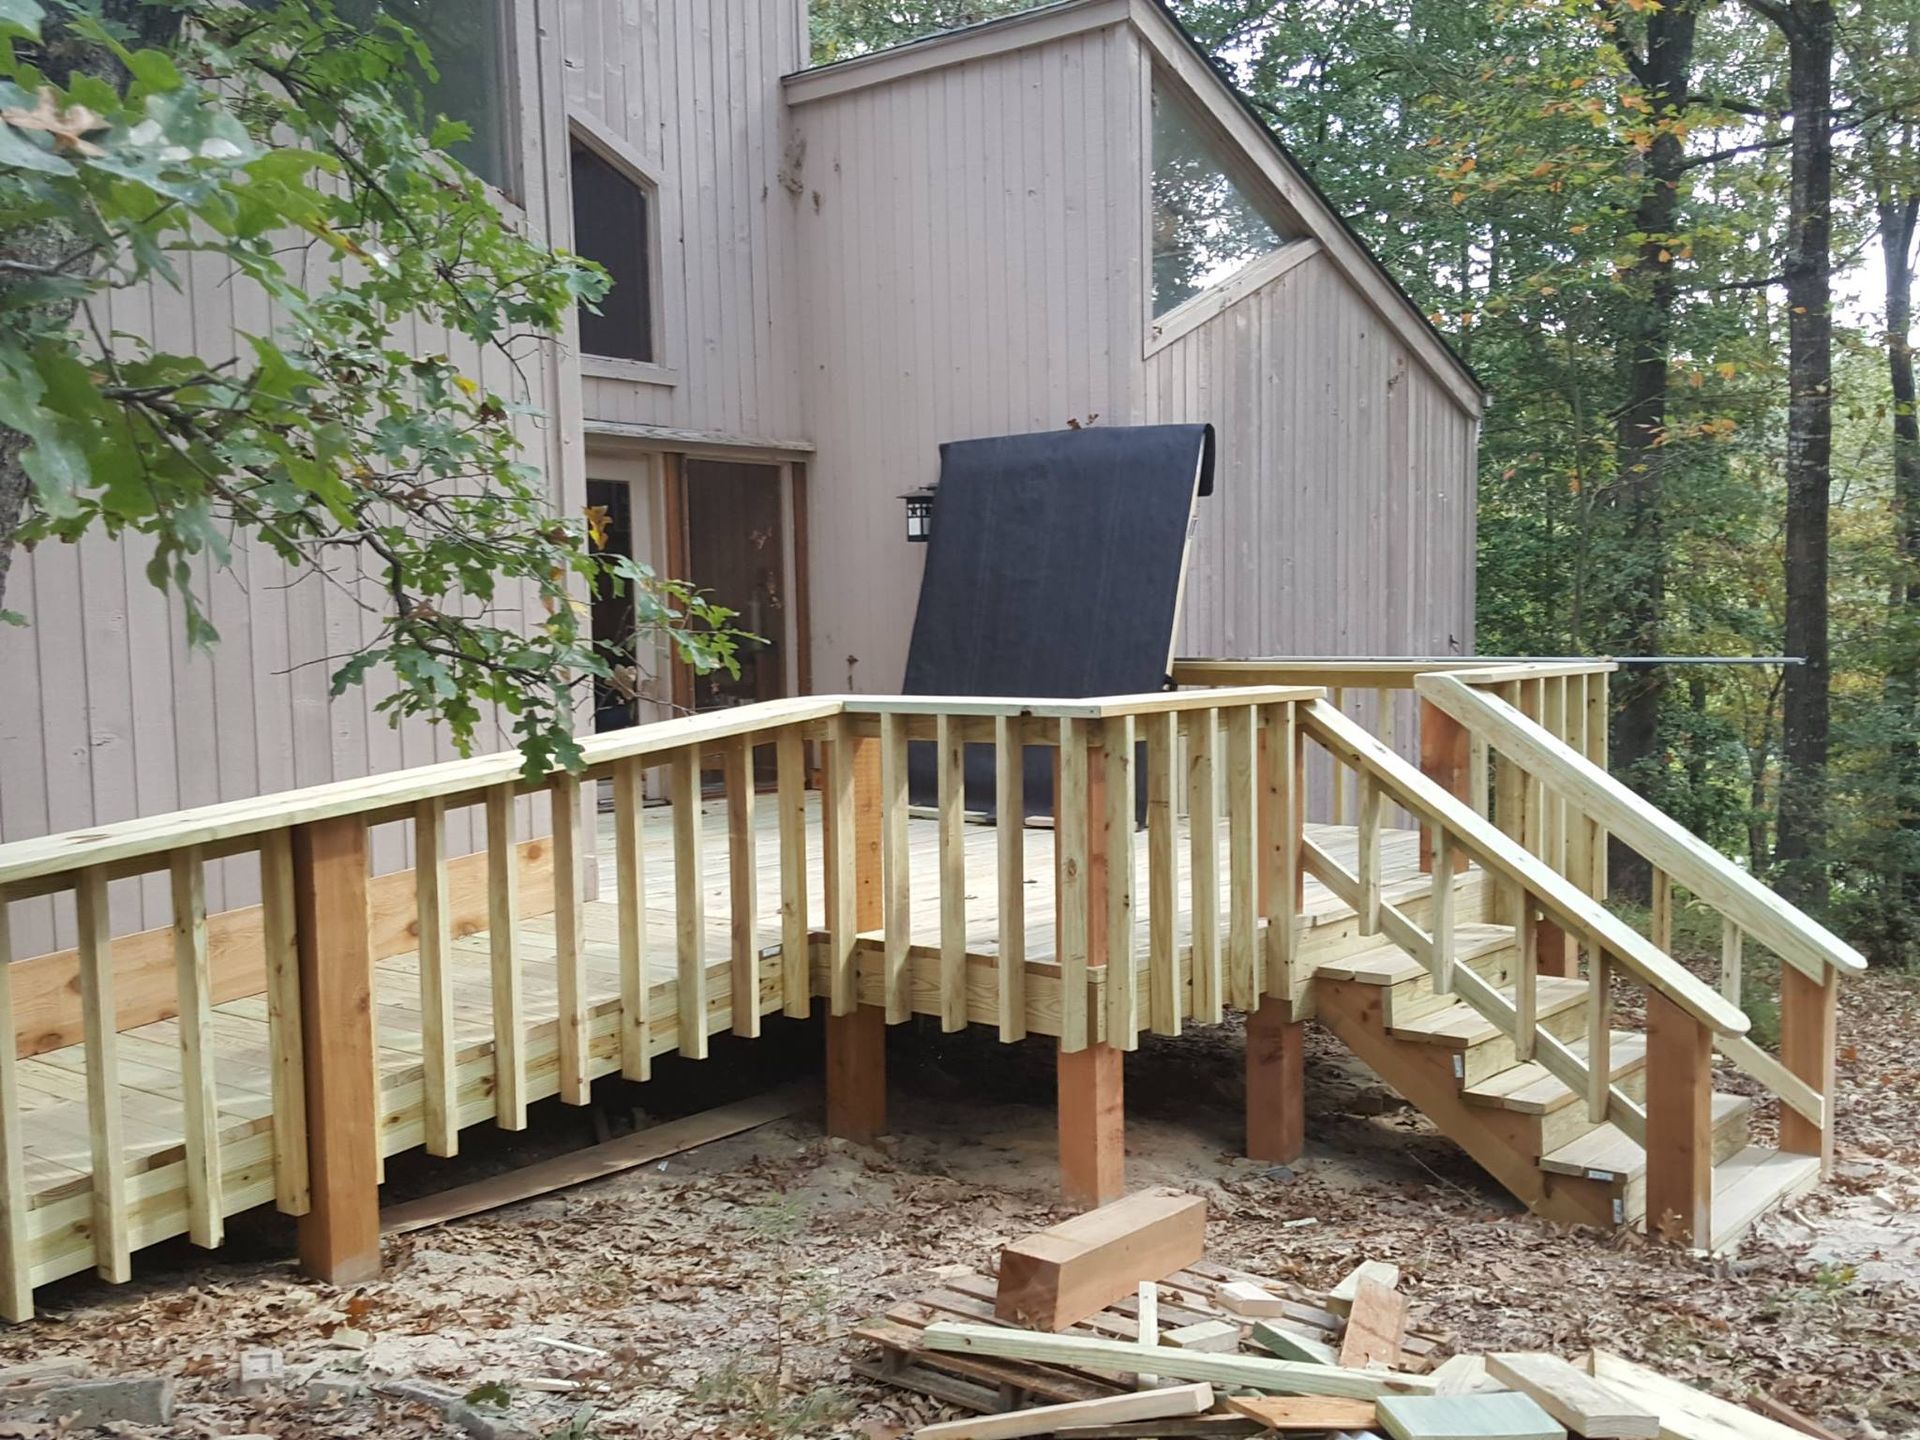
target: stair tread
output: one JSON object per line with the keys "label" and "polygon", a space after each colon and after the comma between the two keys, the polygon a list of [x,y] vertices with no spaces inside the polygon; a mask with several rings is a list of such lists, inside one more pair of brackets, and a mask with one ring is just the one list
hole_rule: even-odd
{"label": "stair tread", "polygon": [[[1608,1123],[1540,1158],[1540,1168],[1553,1172],[1594,1177],[1604,1174],[1632,1180],[1644,1173],[1646,1166],[1645,1151],[1641,1145],[1616,1126]],[[1751,1109],[1750,1097],[1716,1092],[1712,1097],[1711,1125],[1716,1130],[1733,1112]]]}
{"label": "stair tread", "polygon": [[[1585,1098],[1536,1061],[1518,1065],[1464,1089],[1463,1094],[1470,1102],[1525,1113],[1545,1114]],[[1616,1083],[1644,1067],[1646,1056],[1646,1037],[1642,1032],[1614,1031],[1609,1048],[1612,1081]],[[1567,1048],[1585,1063],[1588,1042],[1581,1040],[1569,1043]]]}
{"label": "stair tread", "polygon": [[[1375,948],[1316,966],[1316,976],[1376,985],[1395,985],[1429,975],[1427,968],[1395,943],[1384,942]],[[1466,962],[1511,945],[1514,933],[1511,926],[1475,925],[1456,926],[1456,960]]]}
{"label": "stair tread", "polygon": [[[1451,1048],[1468,1049],[1499,1037],[1505,1032],[1464,1002],[1390,1026],[1393,1035]],[[1550,1016],[1583,1002],[1588,992],[1588,983],[1581,979],[1542,975],[1537,981],[1536,1014],[1540,1017]],[[1511,1000],[1513,991],[1502,991]]]}
{"label": "stair tread", "polygon": [[1715,1167],[1712,1208],[1713,1248],[1717,1251],[1737,1241],[1760,1216],[1775,1205],[1816,1185],[1820,1174],[1820,1162],[1816,1156],[1780,1151],[1771,1147],[1752,1144]]}

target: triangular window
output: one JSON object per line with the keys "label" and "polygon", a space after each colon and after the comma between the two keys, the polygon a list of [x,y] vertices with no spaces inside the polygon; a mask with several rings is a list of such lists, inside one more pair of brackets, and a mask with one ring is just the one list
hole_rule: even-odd
{"label": "triangular window", "polygon": [[1198,294],[1230,278],[1250,262],[1274,250],[1291,237],[1284,226],[1258,205],[1231,176],[1219,145],[1185,104],[1156,83],[1153,92],[1152,221],[1153,313],[1156,319]]}

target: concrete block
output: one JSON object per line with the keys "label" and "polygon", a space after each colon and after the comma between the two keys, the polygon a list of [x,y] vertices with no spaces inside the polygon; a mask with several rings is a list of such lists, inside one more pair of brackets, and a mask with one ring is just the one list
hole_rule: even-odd
{"label": "concrete block", "polygon": [[170,1376],[140,1376],[96,1379],[53,1386],[42,1397],[50,1416],[70,1418],[73,1428],[93,1428],[116,1422],[161,1426],[170,1423],[174,1407],[174,1383]]}

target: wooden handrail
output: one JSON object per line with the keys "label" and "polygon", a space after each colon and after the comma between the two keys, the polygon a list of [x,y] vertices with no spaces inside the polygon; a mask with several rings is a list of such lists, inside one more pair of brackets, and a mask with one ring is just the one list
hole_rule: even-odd
{"label": "wooden handrail", "polygon": [[1551,920],[1571,934],[1587,935],[1644,984],[1661,992],[1684,1012],[1719,1035],[1741,1036],[1750,1028],[1746,1015],[1586,894],[1384,745],[1367,731],[1322,700],[1304,707],[1304,725],[1317,741],[1372,776],[1378,787],[1397,803],[1450,834],[1453,845],[1502,880],[1534,897]]}
{"label": "wooden handrail", "polygon": [[1198,687],[1227,687],[1252,685],[1315,686],[1412,690],[1419,675],[1431,673],[1487,674],[1471,683],[1496,683],[1508,679],[1532,679],[1612,673],[1619,665],[1607,658],[1556,657],[1531,659],[1523,657],[1376,657],[1362,658],[1281,656],[1248,659],[1182,658],[1175,661],[1172,674],[1176,685]]}
{"label": "wooden handrail", "polygon": [[1866,962],[1858,952],[1589,760],[1499,699],[1475,687],[1480,681],[1471,673],[1422,675],[1415,686],[1422,696],[1565,797],[1665,873],[1814,979],[1821,979],[1827,964],[1849,973],[1864,971]]}

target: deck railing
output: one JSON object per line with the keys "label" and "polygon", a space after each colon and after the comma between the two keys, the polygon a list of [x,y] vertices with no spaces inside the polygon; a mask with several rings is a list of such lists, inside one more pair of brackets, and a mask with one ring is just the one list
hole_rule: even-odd
{"label": "deck railing", "polygon": [[[19,1059],[47,1046],[0,1043],[0,1316],[30,1315],[33,1286],[91,1263],[108,1279],[126,1279],[132,1251],[183,1231],[203,1246],[220,1243],[223,1217],[269,1199],[302,1218],[302,1257],[314,1271],[347,1282],[378,1269],[376,1189],[384,1156],[416,1145],[450,1156],[463,1126],[487,1119],[517,1130],[545,1094],[581,1105],[599,1074],[645,1079],[659,1053],[705,1058],[711,1031],[758,1036],[763,1013],[807,1014],[817,994],[835,1016],[878,1005],[892,1023],[932,1013],[949,1029],[992,1023],[1004,1039],[1051,1033],[1067,1054],[1098,1044],[1131,1050],[1146,1027],[1165,1033],[1257,1003],[1291,963],[1299,820],[1293,789],[1296,708],[1319,694],[1299,687],[1255,687],[1064,702],[843,696],[771,702],[591,737],[581,770],[529,777],[509,752],[0,846],[0,926],[14,900],[70,894],[78,920],[78,1024],[51,1027],[63,1044],[75,1030],[84,1053],[88,1170],[77,1193],[29,1193],[23,1165]],[[184,1131],[181,1148],[132,1159],[124,1141],[122,1029],[177,1018]],[[270,1115],[237,1129],[221,1113],[214,1006],[232,995],[262,994],[273,1084]],[[261,868],[260,953],[251,972],[214,974],[205,897],[208,863],[253,855]],[[370,877],[369,831],[400,822],[411,836],[415,981],[382,972],[370,887],[402,877]],[[1046,963],[1028,960],[1026,878],[1025,753],[1052,752],[1055,904]],[[588,816],[601,781],[610,789],[618,998],[593,999],[584,913]],[[937,944],[916,943],[908,834],[908,745],[929,740],[937,757]],[[171,876],[173,946],[157,966],[112,928],[107,887],[157,872]],[[994,874],[965,873],[966,748],[992,747],[998,784]],[[463,808],[485,813],[484,889],[473,914],[456,915],[448,817]],[[522,902],[521,802],[545,794],[552,818],[551,904]],[[644,774],[666,775],[671,882],[648,890]],[[381,1089],[381,1039],[400,1028],[421,1059],[400,1100]],[[0,927],[0,1035],[16,1035],[13,995],[26,966],[13,965]],[[704,907],[716,843],[727,880],[724,939],[710,934]],[[484,993],[456,978],[456,946],[485,930]],[[1135,768],[1145,769],[1147,865],[1134,864]],[[759,759],[772,759],[776,825],[757,826]],[[490,1048],[458,1044],[463,1007],[489,1016]],[[760,849],[776,845],[777,913],[762,911]],[[1183,783],[1194,815],[1183,873],[1172,815]],[[725,839],[703,811],[706,776],[719,772]],[[551,997],[552,1025],[529,1023],[529,976]],[[822,774],[819,827],[808,823],[808,746]],[[992,940],[969,945],[969,920],[992,916]],[[124,1016],[115,993],[122,982],[144,998]],[[551,908],[551,928],[524,923]]]}

